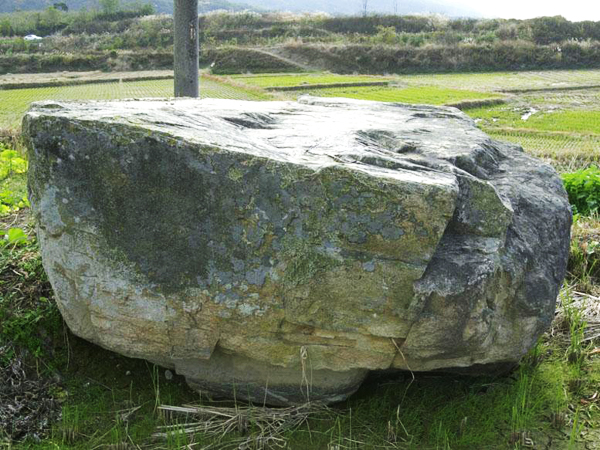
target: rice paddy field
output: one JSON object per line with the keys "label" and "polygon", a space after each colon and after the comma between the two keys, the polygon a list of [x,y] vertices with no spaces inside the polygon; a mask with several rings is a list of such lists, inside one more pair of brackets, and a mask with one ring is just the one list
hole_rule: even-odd
{"label": "rice paddy field", "polygon": [[[0,90],[0,128],[18,128],[23,115],[32,102],[46,100],[108,100],[133,98],[172,97],[174,89],[172,78],[165,80],[131,81],[104,83],[94,83],[71,86],[61,86]],[[271,97],[256,90],[249,90],[210,80],[202,79],[202,97],[248,100],[263,100]]]}
{"label": "rice paddy field", "polygon": [[[295,99],[301,95],[340,97],[391,102],[420,103],[440,105],[458,105],[477,122],[479,126],[493,137],[521,144],[525,150],[551,163],[560,171],[597,163],[600,152],[600,70],[576,70],[572,71],[546,71],[469,74],[442,74],[386,76],[340,75],[327,73],[267,74],[237,75],[225,78],[203,75],[201,81],[201,97],[253,100]],[[99,77],[88,77],[91,83],[69,86],[27,87],[16,89],[3,89],[0,82],[0,129],[18,130],[22,116],[32,102],[43,100],[121,99],[125,98],[170,97],[173,92],[173,79],[135,81],[135,74],[125,74],[120,82],[95,82]],[[21,81],[25,87],[29,81],[40,84],[44,79],[24,75]],[[13,85],[21,80],[13,74],[10,81]],[[139,76],[150,77],[153,72],[142,72]],[[381,83],[377,85],[359,86],[365,84]],[[48,74],[48,79],[58,78]]]}
{"label": "rice paddy field", "polygon": [[[522,145],[526,151],[548,162],[561,172],[596,164],[600,161],[600,70],[542,71],[469,74],[435,74],[386,77],[329,76],[336,87],[311,88],[312,84],[322,84],[328,76],[321,74],[244,75],[232,77],[223,80],[234,84],[275,89],[279,86],[289,89],[293,82],[297,83],[298,91],[283,91],[279,94],[290,100],[306,94],[329,97],[346,97],[369,100],[442,105],[459,105],[480,127],[494,138],[508,141]],[[388,86],[355,86],[358,80],[389,80]],[[345,87],[338,83],[349,83]]]}
{"label": "rice paddy field", "polygon": [[318,73],[313,73],[291,74],[271,74],[249,75],[242,75],[234,76],[233,78],[246,84],[262,88],[277,87],[303,86],[343,83],[355,83],[385,81],[392,81],[393,77],[378,76],[342,75]]}
{"label": "rice paddy field", "polygon": [[303,95],[310,95],[326,97],[343,97],[388,102],[413,103],[421,103],[437,105],[441,105],[469,100],[476,100],[500,98],[499,95],[473,91],[452,89],[434,86],[430,86],[426,88],[420,87],[374,86],[350,86],[346,87],[325,88],[305,90],[301,91]]}
{"label": "rice paddy field", "polygon": [[[273,409],[218,402],[189,390],[180,377],[150,364],[105,351],[67,333],[53,302],[26,209],[0,217],[0,229],[21,225],[30,238],[26,244],[0,247],[0,268],[5,269],[0,275],[0,369],[6,354],[5,337],[40,352],[51,341],[51,354],[35,366],[43,382],[14,398],[2,397],[3,374],[0,370],[0,449],[226,449],[359,450],[364,449],[461,450],[514,449],[600,450],[600,260],[600,219],[596,216],[578,218],[574,224],[568,277],[558,303],[558,314],[551,328],[515,370],[506,376],[477,378],[432,374],[408,374],[404,377],[372,379],[347,401],[326,409],[312,405],[276,412],[287,420],[268,419]],[[249,100],[293,100],[304,94],[394,102],[457,105],[493,138],[520,144],[526,151],[552,164],[559,172],[570,172],[600,163],[600,70],[504,73],[418,75],[378,77],[319,73],[223,76],[201,75],[201,97]],[[18,133],[21,119],[31,102],[43,100],[96,100],[172,96],[172,79],[130,81],[136,75],[129,75],[119,82],[99,82],[92,77],[86,85],[33,87],[40,79],[23,79],[24,88],[0,90],[0,132]],[[2,430],[3,413],[23,406],[22,397],[32,405],[22,421],[34,429],[28,438],[13,443],[14,430]],[[18,173],[0,183],[0,194],[4,189],[26,204],[26,173]],[[197,406],[197,416],[178,414],[165,405],[182,405],[192,402]],[[19,367],[12,372],[12,386],[27,386],[17,379]],[[8,158],[14,155],[0,144]],[[11,310],[11,301],[19,306]]]}

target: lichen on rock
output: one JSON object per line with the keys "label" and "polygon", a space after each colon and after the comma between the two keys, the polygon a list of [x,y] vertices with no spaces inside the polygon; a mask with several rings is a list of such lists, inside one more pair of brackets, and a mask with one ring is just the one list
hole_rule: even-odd
{"label": "lichen on rock", "polygon": [[30,154],[30,199],[37,218],[43,261],[63,315],[73,332],[95,343],[131,357],[144,358],[178,371],[199,389],[275,404],[341,400],[355,391],[369,371],[390,369],[491,371],[518,361],[549,324],[566,266],[571,215],[563,185],[551,167],[524,154],[519,147],[491,140],[462,112],[449,108],[305,97],[298,102],[251,102],[207,100],[36,103],[25,117],[23,128]]}

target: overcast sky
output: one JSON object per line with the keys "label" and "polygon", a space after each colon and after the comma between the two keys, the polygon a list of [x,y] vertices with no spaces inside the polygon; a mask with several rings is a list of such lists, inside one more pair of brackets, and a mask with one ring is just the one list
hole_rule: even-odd
{"label": "overcast sky", "polygon": [[455,2],[463,4],[481,12],[486,17],[492,17],[524,19],[533,17],[561,15],[566,18],[573,21],[591,20],[600,21],[600,1],[596,0],[494,0],[459,0]]}

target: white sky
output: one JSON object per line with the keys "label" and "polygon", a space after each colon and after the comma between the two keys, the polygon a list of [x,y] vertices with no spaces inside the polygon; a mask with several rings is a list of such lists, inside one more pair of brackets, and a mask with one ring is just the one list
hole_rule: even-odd
{"label": "white sky", "polygon": [[544,16],[550,16],[561,15],[569,20],[574,21],[591,20],[600,21],[600,0],[459,0],[455,3],[463,4],[479,11],[486,17],[512,18],[523,19]]}

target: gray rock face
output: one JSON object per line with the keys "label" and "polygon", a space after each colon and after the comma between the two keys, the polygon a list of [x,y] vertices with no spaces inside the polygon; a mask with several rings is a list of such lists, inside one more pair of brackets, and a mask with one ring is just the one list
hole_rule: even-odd
{"label": "gray rock face", "polygon": [[561,181],[552,168],[524,154],[520,147],[490,140],[467,116],[455,109],[307,97],[297,103],[199,100],[35,104],[26,116],[23,129],[30,149],[30,197],[38,222],[43,261],[64,318],[76,335],[131,357],[144,358],[179,372],[196,388],[272,404],[342,400],[356,390],[369,371],[395,369],[418,371],[461,369],[484,372],[519,360],[551,322],[568,255],[571,212]]}

